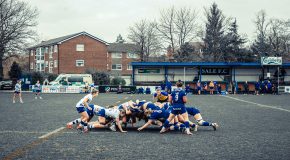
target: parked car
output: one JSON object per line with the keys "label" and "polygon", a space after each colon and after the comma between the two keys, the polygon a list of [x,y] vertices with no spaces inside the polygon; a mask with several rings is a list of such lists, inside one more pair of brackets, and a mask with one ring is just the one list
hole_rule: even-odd
{"label": "parked car", "polygon": [[0,84],[0,88],[1,90],[8,89],[13,89],[13,85],[12,81],[8,80],[9,81],[1,81]]}

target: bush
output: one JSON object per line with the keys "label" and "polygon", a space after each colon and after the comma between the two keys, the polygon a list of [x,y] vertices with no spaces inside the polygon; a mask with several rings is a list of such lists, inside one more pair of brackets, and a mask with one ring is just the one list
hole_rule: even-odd
{"label": "bush", "polygon": [[50,73],[46,73],[45,76],[45,78],[47,78],[49,82],[50,82],[56,79],[58,76],[57,74]]}
{"label": "bush", "polygon": [[123,78],[119,77],[114,77],[111,81],[111,85],[125,85],[126,83],[126,82]]}
{"label": "bush", "polygon": [[35,84],[37,81],[38,79],[42,85],[43,82],[44,80],[44,74],[40,72],[32,72],[31,75],[31,84]]}
{"label": "bush", "polygon": [[87,68],[85,72],[88,74],[91,74],[95,85],[109,85],[110,83],[110,74],[107,72],[101,71],[97,71],[97,70],[93,68],[89,68],[88,70]]}

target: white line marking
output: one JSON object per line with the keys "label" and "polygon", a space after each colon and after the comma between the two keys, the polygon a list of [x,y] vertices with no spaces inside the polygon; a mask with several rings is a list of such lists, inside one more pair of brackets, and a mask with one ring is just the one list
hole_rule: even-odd
{"label": "white line marking", "polygon": [[232,99],[243,102],[253,104],[258,106],[261,107],[274,109],[283,111],[290,112],[290,110],[285,109],[275,106],[264,105],[262,104],[257,103],[244,100],[228,96],[221,96],[224,97]]}
{"label": "white line marking", "polygon": [[7,130],[5,131],[0,131],[0,134],[11,133],[27,134],[45,134],[49,132],[44,132],[30,131],[11,131]]}
{"label": "white line marking", "polygon": [[64,129],[66,127],[61,127],[57,129],[46,134],[39,137],[39,139],[47,138],[48,137]]}
{"label": "white line marking", "polygon": [[115,102],[118,103],[120,103],[120,101]]}

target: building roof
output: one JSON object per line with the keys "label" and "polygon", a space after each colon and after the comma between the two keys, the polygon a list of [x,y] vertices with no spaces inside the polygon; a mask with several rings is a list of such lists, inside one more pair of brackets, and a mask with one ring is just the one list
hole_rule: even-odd
{"label": "building roof", "polygon": [[140,46],[136,45],[137,44],[127,43],[110,43],[108,47],[108,52],[124,52],[128,53],[129,52],[133,53],[140,52]]}
{"label": "building roof", "polygon": [[85,35],[90,37],[107,45],[109,44],[103,40],[100,39],[86,32],[80,32],[78,33],[73,34],[60,37],[56,38],[41,42],[41,43],[34,46],[27,48],[29,49],[45,46],[49,46],[57,44],[60,44],[66,41],[79,36],[81,35]]}
{"label": "building roof", "polygon": [[[207,66],[212,66],[216,67],[221,66],[237,66],[254,67],[260,67],[261,65],[261,63],[259,62],[248,62],[250,63],[242,62],[228,62],[230,63],[224,62],[131,62],[132,66],[138,67],[138,66],[142,67],[151,66],[175,66],[186,67]],[[283,66],[286,67],[290,67],[290,63],[283,63],[282,67]]]}

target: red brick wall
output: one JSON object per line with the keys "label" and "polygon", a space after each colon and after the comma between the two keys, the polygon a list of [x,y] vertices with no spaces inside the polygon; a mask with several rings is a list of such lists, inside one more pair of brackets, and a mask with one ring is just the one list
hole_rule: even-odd
{"label": "red brick wall", "polygon": [[[122,55],[121,64],[122,62],[122,70],[115,70],[111,71],[116,73],[117,72],[121,74],[122,75],[130,75],[132,74],[132,70],[127,70],[127,65],[134,61],[138,61],[138,59],[127,58],[127,53],[123,52]],[[108,58],[108,65],[109,70],[111,70],[112,62],[113,64],[111,54],[109,51]]]}
{"label": "red brick wall", "polygon": [[[58,49],[59,59],[58,59],[59,73],[85,73],[85,69],[93,68],[97,70],[107,70],[107,47],[105,44],[95,40],[87,36],[82,35],[67,41],[63,42],[62,44],[58,45]],[[84,44],[84,52],[76,51],[76,45],[79,44]],[[84,60],[84,66],[82,67],[77,67],[76,64],[76,60]],[[57,59],[57,53],[52,56]],[[54,68],[55,72],[58,68]]]}

